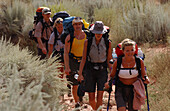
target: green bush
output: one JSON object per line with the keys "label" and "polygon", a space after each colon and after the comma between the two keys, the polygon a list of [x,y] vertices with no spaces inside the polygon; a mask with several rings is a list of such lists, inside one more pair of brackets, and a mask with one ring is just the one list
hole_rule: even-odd
{"label": "green bush", "polygon": [[35,56],[32,56],[31,52],[28,51],[28,49],[24,49],[20,50],[19,45],[13,46],[8,40],[8,42],[1,40],[0,41],[0,51],[1,49],[0,58],[0,96],[0,109],[3,111],[16,111],[20,110],[29,111],[41,111],[39,110],[45,111],[50,110],[59,111],[63,108],[59,105],[59,96],[67,91],[66,84],[66,82],[59,78],[59,74],[61,74],[60,70],[59,72],[59,67],[61,67],[61,65],[58,61],[57,63],[54,58],[51,58],[47,60],[39,60],[39,57]]}

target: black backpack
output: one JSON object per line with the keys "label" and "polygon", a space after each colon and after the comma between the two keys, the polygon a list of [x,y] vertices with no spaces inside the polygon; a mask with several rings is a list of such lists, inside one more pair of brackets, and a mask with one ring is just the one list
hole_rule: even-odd
{"label": "black backpack", "polygon": [[[54,23],[56,19],[60,17],[61,18],[64,20],[65,18],[70,17],[70,13],[69,15],[66,11],[62,11],[55,13],[53,17],[53,21]],[[54,45],[55,45],[57,40],[61,40],[58,38],[57,29],[55,28],[53,28],[54,36],[55,34]]]}
{"label": "black backpack", "polygon": [[[95,37],[93,35],[92,37],[93,33],[91,36],[91,37],[88,38],[87,52],[87,57],[88,57],[90,52],[90,48],[92,44],[92,42]],[[107,37],[103,36],[102,36],[104,39],[106,47],[106,56],[108,53],[109,45],[109,41],[110,41]]]}
{"label": "black backpack", "polygon": [[117,68],[115,76],[114,80],[115,79],[116,80],[115,83],[117,83],[117,80],[120,78],[118,76],[120,69],[123,70],[131,69],[130,70],[130,74],[131,72],[131,70],[137,69],[139,74],[138,77],[141,78],[142,77],[141,74],[141,64],[140,57],[139,57],[135,55],[136,68],[121,68],[122,58],[124,56],[119,56],[117,59]]}
{"label": "black backpack", "polygon": [[53,21],[54,23],[56,19],[60,17],[61,18],[64,20],[65,18],[70,17],[70,14],[67,13],[67,11],[62,11],[55,13],[53,17]]}
{"label": "black backpack", "polygon": [[[90,31],[85,30],[85,32],[88,38],[87,52],[87,58],[89,56],[90,48],[92,44],[92,41],[95,35],[95,34]],[[108,53],[109,45],[109,41],[111,41],[109,38],[109,34],[110,30],[108,26],[106,29],[107,29],[107,32],[101,36],[104,38],[104,39],[106,47],[106,56]],[[94,24],[91,24],[89,28],[90,30],[90,27]]]}

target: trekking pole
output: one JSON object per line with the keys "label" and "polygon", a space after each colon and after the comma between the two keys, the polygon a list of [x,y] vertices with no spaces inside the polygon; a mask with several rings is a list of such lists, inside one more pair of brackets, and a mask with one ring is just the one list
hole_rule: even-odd
{"label": "trekking pole", "polygon": [[109,110],[110,103],[110,99],[112,88],[111,86],[108,91],[109,94],[107,107],[107,111]]}
{"label": "trekking pole", "polygon": [[147,101],[147,107],[148,111],[150,110],[149,107],[149,100],[148,95],[147,84],[144,84],[146,93]]}
{"label": "trekking pole", "polygon": [[[147,84],[144,83],[146,93],[147,101],[147,107],[148,111],[150,111],[149,104],[149,99],[148,95]],[[148,76],[144,76],[145,81],[147,77]],[[145,66],[145,70],[146,72],[146,68]],[[145,59],[145,54],[144,57]]]}
{"label": "trekking pole", "polygon": [[105,89],[105,88],[104,86],[104,90],[108,92],[109,94],[107,107],[107,111],[109,110],[110,100],[111,93],[112,89],[112,84],[113,80],[112,77],[109,81],[109,87],[110,85],[109,89]]}

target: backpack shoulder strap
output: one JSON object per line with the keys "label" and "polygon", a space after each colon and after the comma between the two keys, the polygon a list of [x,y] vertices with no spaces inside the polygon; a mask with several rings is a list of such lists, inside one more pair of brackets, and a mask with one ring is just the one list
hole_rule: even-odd
{"label": "backpack shoulder strap", "polygon": [[45,27],[45,22],[44,24],[43,19],[40,20],[40,21],[42,25],[42,28],[41,35],[42,37]]}
{"label": "backpack shoulder strap", "polygon": [[107,38],[104,38],[105,43],[106,47],[106,56],[108,53],[109,45],[109,41],[111,41]]}
{"label": "backpack shoulder strap", "polygon": [[70,33],[70,41],[69,39],[70,45],[70,53],[71,51],[73,40],[75,37],[74,36],[74,32]]}
{"label": "backpack shoulder strap", "polygon": [[55,37],[54,40],[54,44],[52,45],[55,45],[58,39],[57,29],[55,28],[53,28],[54,36]]}
{"label": "backpack shoulder strap", "polygon": [[118,76],[121,66],[122,60],[122,56],[119,56],[117,59],[117,67],[115,77],[116,80],[118,80]]}
{"label": "backpack shoulder strap", "polygon": [[92,44],[93,38],[94,37],[89,37],[91,38],[88,38],[87,50],[87,54],[86,57],[88,57],[90,52],[90,48]]}
{"label": "backpack shoulder strap", "polygon": [[135,56],[135,59],[137,68],[139,75],[138,77],[141,78],[141,62],[139,57]]}

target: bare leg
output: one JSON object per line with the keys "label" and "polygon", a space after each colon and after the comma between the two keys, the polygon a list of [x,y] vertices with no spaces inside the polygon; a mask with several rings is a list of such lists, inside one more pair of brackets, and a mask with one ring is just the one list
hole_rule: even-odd
{"label": "bare leg", "polygon": [[103,93],[105,91],[97,91],[97,98],[96,109],[97,109],[102,105]]}
{"label": "bare leg", "polygon": [[89,103],[93,109],[93,110],[97,110],[95,109],[96,107],[95,96],[95,92],[91,92],[87,94],[89,94]]}
{"label": "bare leg", "polygon": [[79,98],[77,94],[78,85],[73,85],[72,90],[73,97],[75,101],[75,103],[79,102]]}

